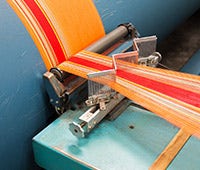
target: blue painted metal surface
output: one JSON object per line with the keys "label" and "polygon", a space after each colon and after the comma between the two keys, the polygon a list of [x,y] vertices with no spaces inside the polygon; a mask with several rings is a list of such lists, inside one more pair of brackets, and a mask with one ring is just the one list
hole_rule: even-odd
{"label": "blue painted metal surface", "polygon": [[[84,165],[83,169],[87,169],[87,164],[94,167],[105,170],[115,169],[116,170],[133,170],[146,170],[150,166],[176,133],[179,130],[162,119],[149,112],[143,110],[132,106],[129,106],[116,120],[112,122],[105,119],[97,128],[93,130],[87,138],[83,139],[79,139],[72,135],[68,128],[70,122],[82,112],[76,113],[78,112],[69,111],[56,120],[33,139],[33,145],[35,153],[35,158],[38,164],[44,168],[50,170],[60,169],[58,170],[76,169],[75,166],[79,167]],[[198,170],[200,166],[199,158],[200,148],[200,141],[194,138],[191,138],[178,157],[172,163],[169,168],[174,170],[178,169],[185,170],[191,169]],[[135,128],[130,128],[132,126]]]}
{"label": "blue painted metal surface", "polygon": [[181,71],[186,72],[193,74],[195,74],[200,75],[200,50],[198,50],[191,58],[184,66],[181,70]]}
{"label": "blue painted metal surface", "polygon": [[131,22],[135,25],[139,32],[143,36],[150,35],[154,35],[154,34],[158,36],[160,40],[164,39],[170,33],[183,21],[186,19],[198,9],[200,8],[200,0],[169,0],[165,1],[161,0],[117,0],[113,1],[103,0],[94,0],[95,3],[98,9],[104,23],[107,32],[111,31],[114,28],[118,25],[125,22]]}
{"label": "blue painted metal surface", "polygon": [[[43,86],[42,75],[45,71],[45,67],[33,42],[19,19],[5,1],[0,1],[0,56],[1,60],[0,65],[1,78],[0,89],[0,133],[1,137],[0,144],[0,151],[1,169],[13,169],[17,170],[30,169],[37,169],[33,162],[33,158],[31,146],[31,138],[44,127],[45,127],[51,115],[48,105],[48,100]],[[148,0],[143,1],[135,0],[123,0],[119,1],[95,0],[95,2],[103,19],[107,32],[114,28],[120,23],[130,21],[135,24],[142,35],[151,34],[156,34],[162,38],[166,35],[181,22],[195,11],[200,6],[200,2],[197,0],[186,1],[188,0],[164,1],[151,1],[152,6]],[[160,14],[154,11],[160,10]],[[165,18],[164,13],[168,14]],[[111,4],[115,2],[115,6]]]}
{"label": "blue painted metal surface", "polygon": [[35,168],[34,160],[33,158],[31,141],[32,137],[45,127],[51,114],[48,107],[49,106],[46,94],[43,85],[42,76],[45,71],[45,68],[40,56],[33,42],[19,19],[6,3],[5,1],[1,1],[0,4],[0,72],[0,125],[0,169],[5,170],[25,170]]}

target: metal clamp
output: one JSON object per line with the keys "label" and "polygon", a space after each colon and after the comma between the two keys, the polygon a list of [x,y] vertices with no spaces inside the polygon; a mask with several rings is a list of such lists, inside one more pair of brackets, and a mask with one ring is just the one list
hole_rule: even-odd
{"label": "metal clamp", "polygon": [[93,106],[89,109],[82,115],[79,118],[79,122],[73,122],[69,124],[69,128],[73,135],[77,136],[78,137],[85,137],[100,121],[109,113],[122,101],[125,97],[118,93],[117,93],[115,97],[111,99],[109,103],[106,104],[106,109],[104,110],[99,109],[97,106]]}
{"label": "metal clamp", "polygon": [[[56,71],[55,67],[52,71],[51,69],[52,72],[48,72],[44,73],[43,77],[45,86],[50,99],[50,103],[54,106],[57,114],[60,115],[65,112],[68,107],[73,107],[76,105],[75,104],[74,100],[77,99],[77,102],[82,101],[85,99],[86,94],[83,94],[83,91],[85,91],[84,88],[86,88],[86,80],[80,77],[77,77],[73,75],[67,74],[63,75],[62,72],[57,69]],[[79,97],[77,97],[80,92],[83,95],[79,95]],[[73,102],[72,100],[73,98]]]}
{"label": "metal clamp", "polygon": [[111,98],[110,94],[106,93],[108,94],[101,94],[90,96],[88,98],[85,103],[88,105],[86,106],[90,106],[99,105],[100,110],[105,110],[106,108],[106,103],[108,103],[111,99]]}
{"label": "metal clamp", "polygon": [[154,52],[153,54],[147,57],[142,57],[138,59],[138,64],[143,65],[154,67],[156,67],[158,65],[162,58],[161,54],[158,52]]}

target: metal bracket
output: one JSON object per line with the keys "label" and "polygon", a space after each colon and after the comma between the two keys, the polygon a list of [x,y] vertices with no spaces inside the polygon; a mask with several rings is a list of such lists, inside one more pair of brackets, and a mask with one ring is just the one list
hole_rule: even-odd
{"label": "metal bracket", "polygon": [[[86,80],[80,77],[75,76],[73,75],[67,74],[64,76],[63,77],[62,72],[57,71],[55,75],[55,68],[52,74],[52,72],[47,72],[43,74],[44,82],[45,86],[50,99],[50,103],[54,106],[57,113],[59,115],[65,112],[68,107],[74,107],[75,103],[74,101],[78,102],[83,98],[82,100],[84,100],[87,94],[79,95],[79,96],[76,94],[82,93],[82,92],[86,85]],[[74,100],[73,101],[73,102],[70,101]]]}
{"label": "metal bracket", "polygon": [[99,105],[100,110],[105,110],[106,108],[106,103],[107,103],[111,100],[111,96],[108,94],[101,94],[97,95],[89,96],[85,103],[88,105],[86,106],[90,106]]}
{"label": "metal bracket", "polygon": [[77,136],[78,137],[85,137],[95,126],[96,125],[109,113],[122,101],[125,97],[118,93],[117,93],[115,97],[110,100],[110,102],[106,104],[106,109],[104,110],[99,109],[97,106],[93,106],[89,109],[82,115],[79,118],[79,122],[73,122],[69,124],[69,128],[73,135]]}
{"label": "metal bracket", "polygon": [[154,52],[153,54],[147,57],[142,57],[138,59],[138,64],[143,65],[154,67],[156,67],[158,65],[162,58],[161,54],[158,52]]}
{"label": "metal bracket", "polygon": [[100,89],[99,89],[98,93],[90,96],[89,95],[88,100],[85,101],[86,105],[90,107],[90,106],[99,105],[99,109],[102,110],[106,110],[106,103],[110,102],[112,98],[114,98],[118,95],[116,95],[117,93],[109,88],[108,90],[106,87],[107,86],[104,86]]}

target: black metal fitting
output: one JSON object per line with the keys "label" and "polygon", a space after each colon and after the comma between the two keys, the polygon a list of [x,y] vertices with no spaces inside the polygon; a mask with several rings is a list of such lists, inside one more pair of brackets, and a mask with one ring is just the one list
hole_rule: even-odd
{"label": "black metal fitting", "polygon": [[126,27],[126,28],[128,32],[127,36],[123,38],[128,39],[138,38],[139,36],[139,34],[137,30],[133,24],[131,23],[124,23],[119,25],[118,26],[118,27],[122,26]]}

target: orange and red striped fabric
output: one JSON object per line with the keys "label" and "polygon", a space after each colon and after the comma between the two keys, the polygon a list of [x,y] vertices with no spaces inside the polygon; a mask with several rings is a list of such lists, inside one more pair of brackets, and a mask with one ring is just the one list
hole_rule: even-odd
{"label": "orange and red striped fabric", "polygon": [[85,48],[97,40],[105,35],[104,28],[99,15],[92,1],[93,0],[80,0],[78,4],[76,0],[60,0],[59,3],[55,0],[7,0],[22,21],[29,32],[35,43],[37,47],[48,70],[51,68],[56,66],[69,58],[74,54]]}
{"label": "orange and red striped fabric", "polygon": [[[78,4],[76,0],[62,0],[58,1],[54,0],[7,0],[19,16],[29,32],[40,52],[47,69],[58,66],[62,70],[88,79],[87,74],[96,71],[108,70],[112,68],[112,61],[109,57],[81,50],[100,38],[105,34],[101,20],[96,10],[92,0],[80,0]],[[102,77],[94,79],[93,80],[103,84],[108,85],[115,90],[165,119],[173,124],[186,130],[192,134],[200,137],[200,78],[197,76],[142,66],[131,64],[125,65],[116,71],[115,79],[106,79]],[[120,69],[125,67],[127,69]]]}
{"label": "orange and red striped fabric", "polygon": [[[179,127],[184,128],[190,133],[200,137],[200,77],[192,75],[176,72],[136,65],[134,64],[128,64],[125,70],[119,68],[116,72],[115,79],[107,79],[103,77],[95,78],[91,80],[107,85],[108,85],[125,96],[139,104],[144,107],[150,110],[173,124]],[[111,58],[102,55],[89,52],[85,51],[81,51],[72,57],[68,60],[59,65],[59,68],[63,70],[77,75],[88,79],[87,74],[89,73],[112,69],[112,62]],[[137,74],[138,71],[144,71],[143,75]],[[162,76],[162,79],[159,79],[159,76]],[[136,74],[134,70],[137,70]]]}

